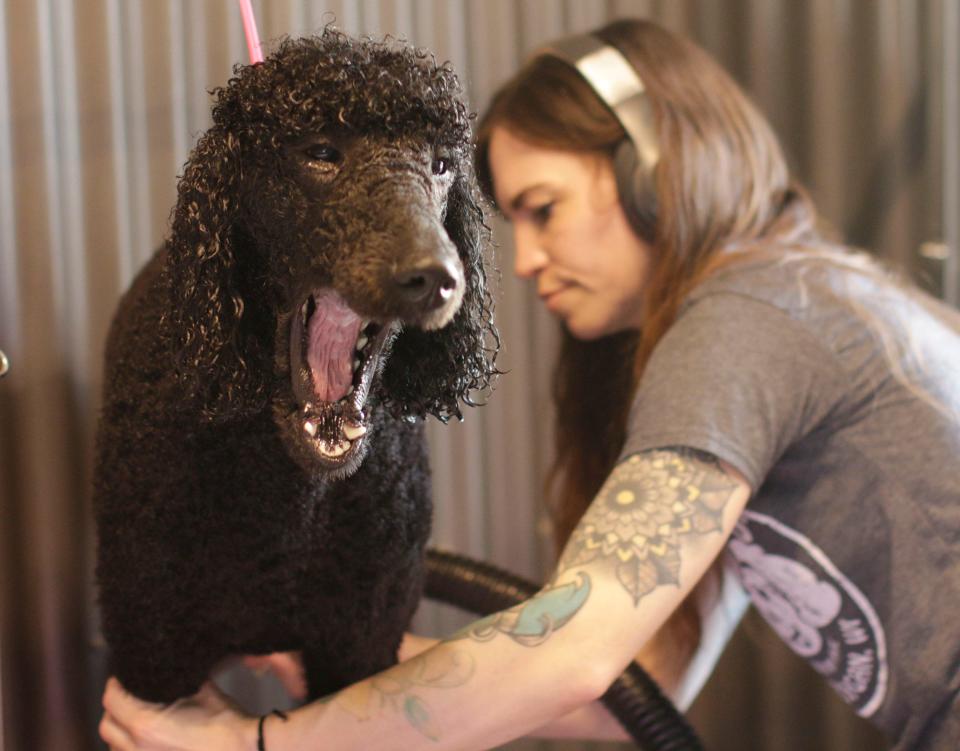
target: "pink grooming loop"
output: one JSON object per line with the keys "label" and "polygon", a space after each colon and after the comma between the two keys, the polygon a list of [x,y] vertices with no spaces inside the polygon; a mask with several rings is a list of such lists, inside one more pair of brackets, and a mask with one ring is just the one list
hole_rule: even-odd
{"label": "pink grooming loop", "polygon": [[251,64],[262,63],[264,58],[257,30],[253,9],[251,4],[251,0],[238,0],[241,12]]}

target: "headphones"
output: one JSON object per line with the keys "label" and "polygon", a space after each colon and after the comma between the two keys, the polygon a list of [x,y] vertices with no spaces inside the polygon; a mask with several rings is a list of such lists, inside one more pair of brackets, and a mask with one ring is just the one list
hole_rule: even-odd
{"label": "headphones", "polygon": [[539,53],[556,57],[574,68],[619,121],[628,136],[616,147],[613,163],[620,200],[628,219],[635,229],[652,226],[656,211],[656,197],[653,174],[660,157],[660,153],[652,110],[643,81],[634,67],[620,51],[592,34],[569,37],[553,42],[541,49]]}

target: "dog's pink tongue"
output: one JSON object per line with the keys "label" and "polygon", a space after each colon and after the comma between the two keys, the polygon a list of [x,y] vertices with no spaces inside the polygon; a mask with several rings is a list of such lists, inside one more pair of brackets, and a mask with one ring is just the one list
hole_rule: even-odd
{"label": "dog's pink tongue", "polygon": [[338,294],[330,289],[314,295],[316,308],[308,324],[308,346],[307,361],[311,371],[314,389],[317,398],[322,401],[334,402],[345,396],[352,382],[352,360],[361,322],[360,317],[355,314]]}

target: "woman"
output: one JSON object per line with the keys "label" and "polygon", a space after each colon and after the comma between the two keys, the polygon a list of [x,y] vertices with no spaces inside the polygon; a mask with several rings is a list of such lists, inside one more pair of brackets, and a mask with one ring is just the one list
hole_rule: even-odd
{"label": "woman", "polygon": [[531,601],[465,629],[385,672],[281,718],[243,718],[212,690],[167,709],[142,704],[110,682],[100,732],[113,749],[254,749],[298,749],[482,749],[535,730],[618,738],[617,728],[594,702],[636,654],[684,705],[703,679],[687,670],[700,642],[717,641],[718,629],[703,606],[687,596],[722,554],[756,605],[788,644],[811,662],[852,706],[883,729],[898,749],[940,749],[960,738],[960,639],[953,625],[960,596],[960,569],[954,564],[960,534],[960,315],[885,274],[864,258],[828,244],[816,232],[814,207],[789,178],[779,147],[767,124],[733,83],[700,49],[652,24],[625,20],[600,29],[597,36],[623,53],[646,87],[651,121],[654,159],[640,158],[640,181],[652,186],[625,199],[624,178],[613,170],[626,134],[622,126],[572,65],[551,52],[537,55],[499,92],[479,129],[478,172],[492,199],[514,229],[517,274],[534,281],[543,303],[563,324],[564,340],[555,382],[558,412],[555,522],[562,554],[550,583]]}

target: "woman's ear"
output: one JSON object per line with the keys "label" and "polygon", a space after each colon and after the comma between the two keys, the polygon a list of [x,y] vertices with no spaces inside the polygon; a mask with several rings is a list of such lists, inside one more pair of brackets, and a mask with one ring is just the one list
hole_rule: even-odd
{"label": "woman's ear", "polygon": [[460,175],[451,188],[444,225],[449,237],[456,244],[464,269],[466,289],[461,307],[448,325],[437,331],[406,330],[397,340],[383,376],[388,403],[394,413],[422,417],[430,413],[442,421],[461,416],[460,401],[472,406],[475,393],[488,391],[497,372],[495,361],[500,345],[493,319],[493,299],[487,285],[486,251],[491,247],[490,235],[471,175]]}
{"label": "woman's ear", "polygon": [[250,396],[263,389],[257,383],[259,376],[248,371],[240,329],[245,305],[237,284],[235,239],[238,235],[240,163],[239,144],[235,136],[215,125],[201,138],[190,157],[178,185],[178,201],[174,212],[171,235],[167,243],[166,276],[169,294],[169,308],[166,319],[177,369],[177,376],[186,397],[198,400],[205,416],[212,419],[252,407]]}

